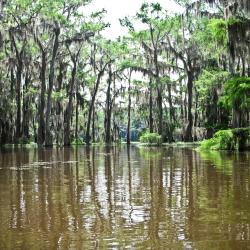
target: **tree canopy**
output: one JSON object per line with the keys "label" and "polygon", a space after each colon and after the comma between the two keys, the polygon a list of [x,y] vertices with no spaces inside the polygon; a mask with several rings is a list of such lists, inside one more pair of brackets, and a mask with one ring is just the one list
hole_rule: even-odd
{"label": "tree canopy", "polygon": [[[250,75],[249,24],[249,4],[245,1],[221,1],[217,0],[201,1],[176,0],[185,10],[180,13],[170,14],[158,3],[144,3],[134,16],[121,17],[120,24],[127,28],[128,33],[112,41],[103,36],[102,31],[109,28],[109,24],[104,21],[106,10],[100,10],[88,15],[84,14],[84,7],[91,1],[69,0],[64,1],[26,0],[2,1],[0,8],[0,144],[36,142],[39,146],[68,145],[75,143],[90,143],[103,141],[107,143],[136,140],[145,132],[158,133],[163,142],[179,140],[192,141],[209,137],[220,128],[241,127],[249,126],[250,103],[249,98]],[[141,30],[137,26],[138,21],[142,26]]]}

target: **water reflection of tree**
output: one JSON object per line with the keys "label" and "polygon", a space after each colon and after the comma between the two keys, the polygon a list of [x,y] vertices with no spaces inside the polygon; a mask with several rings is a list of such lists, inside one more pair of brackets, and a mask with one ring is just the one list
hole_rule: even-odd
{"label": "water reflection of tree", "polygon": [[[250,186],[249,153],[232,154],[224,153],[215,158],[222,157],[218,162],[231,165],[231,174],[215,166],[214,159],[210,160],[201,158],[201,154],[189,149],[161,149],[155,154],[148,154],[149,148],[145,152],[131,146],[125,149],[108,147],[102,149],[98,148],[41,150],[35,150],[11,153],[0,157],[6,168],[0,178],[0,249],[13,249],[17,248],[30,249],[36,247],[51,249],[72,247],[76,249],[107,248],[113,243],[118,245],[150,248],[161,249],[167,244],[174,249],[189,247],[198,248],[207,247],[206,241],[216,242],[219,237],[225,241],[240,239],[250,240],[250,215],[249,208]],[[31,162],[52,163],[44,166],[32,166]],[[212,243],[211,248],[217,248],[219,243]],[[9,239],[7,245],[3,245],[4,239]],[[31,169],[22,168],[30,164]],[[113,236],[113,242],[109,241]],[[1,220],[7,217],[6,221]]]}

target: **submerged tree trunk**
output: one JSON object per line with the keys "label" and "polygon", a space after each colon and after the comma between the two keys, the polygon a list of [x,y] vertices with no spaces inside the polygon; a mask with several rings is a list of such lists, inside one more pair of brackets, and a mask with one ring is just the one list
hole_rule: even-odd
{"label": "submerged tree trunk", "polygon": [[168,100],[170,113],[170,121],[171,123],[175,122],[175,111],[173,105],[172,97],[171,88],[171,84],[169,83],[167,83],[168,96]]}
{"label": "submerged tree trunk", "polygon": [[90,130],[91,124],[92,115],[95,102],[96,97],[99,87],[101,79],[108,64],[107,62],[102,69],[98,74],[96,82],[93,93],[91,99],[89,108],[87,124],[85,140],[86,140],[86,144],[90,144],[91,140]]}
{"label": "submerged tree trunk", "polygon": [[153,118],[153,95],[152,82],[150,78],[150,92],[149,107],[149,127],[150,133],[153,133],[153,121],[154,123]]}
{"label": "submerged tree trunk", "polygon": [[48,92],[47,101],[46,116],[46,120],[45,139],[45,146],[52,146],[53,144],[53,139],[52,134],[50,130],[50,122],[51,104],[51,97],[53,88],[54,80],[54,73],[55,61],[59,45],[59,39],[60,31],[59,27],[56,27],[55,30],[55,38],[54,42],[52,58],[50,64],[49,81]]}
{"label": "submerged tree trunk", "polygon": [[111,86],[113,74],[112,73],[111,68],[109,69],[108,86],[106,96],[106,105],[105,120],[104,124],[105,132],[105,143],[109,144],[110,142],[111,144],[111,119],[112,111],[111,94]]}
{"label": "submerged tree trunk", "polygon": [[46,53],[43,49],[42,54],[42,63],[40,75],[41,85],[40,99],[39,112],[39,123],[37,141],[38,145],[42,146],[45,140],[45,120],[44,116],[45,102],[46,82]]}
{"label": "submerged tree trunk", "polygon": [[28,90],[28,85],[30,81],[30,77],[28,72],[26,72],[25,81],[23,92],[23,114],[22,131],[22,136],[25,141],[27,141],[29,138],[29,105],[32,105],[29,103],[29,99],[26,95],[26,94]]}
{"label": "submerged tree trunk", "polygon": [[95,114],[96,114],[95,111],[95,106],[93,107],[92,122],[92,141],[94,144],[95,140],[95,117],[96,119]]}
{"label": "submerged tree trunk", "polygon": [[[63,133],[64,135],[63,128],[63,109],[62,105],[61,100],[57,100],[56,105],[56,113],[57,117],[56,126],[56,141],[57,145],[63,145]],[[63,80],[65,72],[65,67],[64,63],[61,62],[59,68],[59,74],[57,78],[57,84],[58,82],[57,91],[59,92],[61,91],[63,83]]]}
{"label": "submerged tree trunk", "polygon": [[161,89],[158,88],[157,91],[158,95],[157,96],[158,114],[158,131],[159,135],[163,135],[163,114],[162,99],[163,101],[162,96]]}
{"label": "submerged tree trunk", "polygon": [[68,95],[69,93],[69,99],[67,107],[65,111],[64,120],[64,144],[65,146],[69,146],[71,142],[70,133],[70,129],[71,119],[73,107],[73,92],[75,83],[75,79],[77,67],[77,60],[75,57],[74,59],[72,58],[73,63],[73,67],[71,75],[70,89]]}
{"label": "submerged tree trunk", "polygon": [[193,73],[189,71],[188,74],[187,90],[188,94],[188,109],[187,113],[188,123],[185,131],[184,140],[188,142],[189,141],[193,141],[192,132],[193,123],[192,106],[193,96],[192,92],[193,88],[193,79],[194,81]]}
{"label": "submerged tree trunk", "polygon": [[131,133],[130,129],[131,123],[131,76],[132,72],[130,69],[128,83],[129,84],[128,89],[128,115],[127,130],[127,136],[126,141],[127,139],[127,144],[130,144],[131,142]]}
{"label": "submerged tree trunk", "polygon": [[[23,57],[25,44],[23,42],[23,46],[19,49],[15,39],[14,35],[11,30],[8,31],[11,33],[9,33],[11,41],[11,49],[16,52],[15,53],[17,62],[16,69],[16,76],[15,83],[16,97],[15,95],[17,108],[16,111],[15,131],[15,142],[18,142],[20,138],[22,135],[22,127],[21,118],[22,120],[21,114],[22,116],[21,111],[22,107],[21,106],[21,93],[22,83],[23,63]],[[11,74],[11,78],[13,84],[13,77]],[[12,91],[13,90],[13,86],[11,86]]]}
{"label": "submerged tree trunk", "polygon": [[22,77],[23,63],[21,58],[20,60],[18,60],[16,80],[16,101],[17,105],[16,122],[16,132],[15,137],[17,143],[22,134],[21,131],[22,126],[21,125],[21,93]]}
{"label": "submerged tree trunk", "polygon": [[175,116],[175,110],[174,110],[171,89],[171,85],[168,81],[167,84],[168,99],[169,107],[169,123],[167,127],[167,138],[169,143],[170,141],[170,143],[174,141],[173,134],[173,130],[176,119]]}
{"label": "submerged tree trunk", "polygon": [[76,117],[75,120],[76,118],[75,125],[75,139],[78,139],[78,127],[79,113],[79,103],[78,92],[76,95],[76,108],[75,106],[76,110],[75,108]]}

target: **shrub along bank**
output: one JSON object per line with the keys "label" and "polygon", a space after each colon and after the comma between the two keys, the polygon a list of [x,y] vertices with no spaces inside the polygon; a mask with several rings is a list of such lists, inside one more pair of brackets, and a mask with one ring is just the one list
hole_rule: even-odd
{"label": "shrub along bank", "polygon": [[246,128],[239,128],[235,129],[221,130],[215,133],[214,137],[210,139],[202,141],[201,146],[198,148],[201,150],[237,150],[241,151],[242,150],[246,150],[250,149],[250,127]]}

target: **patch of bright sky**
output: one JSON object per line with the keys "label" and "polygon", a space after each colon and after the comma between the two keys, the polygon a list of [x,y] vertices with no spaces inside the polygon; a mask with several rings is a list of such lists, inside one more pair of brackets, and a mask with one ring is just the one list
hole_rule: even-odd
{"label": "patch of bright sky", "polygon": [[146,0],[92,0],[92,2],[84,8],[87,14],[88,13],[99,11],[104,8],[107,12],[105,18],[105,22],[111,23],[111,27],[106,29],[102,34],[108,39],[114,39],[127,33],[127,29],[122,27],[120,24],[119,19],[123,18],[126,16],[134,16],[144,2],[157,2],[161,4],[161,6],[170,13],[182,12],[182,8],[172,0],[144,1]]}

